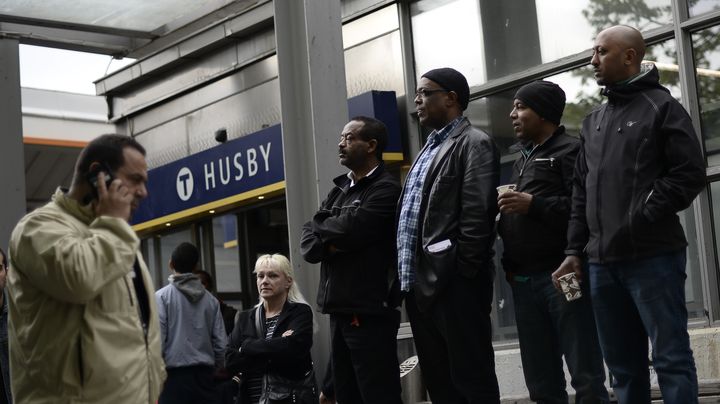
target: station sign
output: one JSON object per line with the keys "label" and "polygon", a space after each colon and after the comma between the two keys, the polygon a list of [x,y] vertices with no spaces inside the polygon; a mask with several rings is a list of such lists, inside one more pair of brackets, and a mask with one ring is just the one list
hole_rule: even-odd
{"label": "station sign", "polygon": [[[209,209],[230,204],[254,197],[260,193],[284,188],[284,169],[281,125],[278,124],[232,140],[206,150],[153,169],[148,172],[148,197],[142,201],[131,221],[137,230],[154,226],[163,221],[171,221]],[[374,117],[384,122],[388,129],[388,144],[385,151],[386,160],[402,160],[402,153],[396,96],[394,92],[373,91],[348,99],[349,117],[362,115]]]}

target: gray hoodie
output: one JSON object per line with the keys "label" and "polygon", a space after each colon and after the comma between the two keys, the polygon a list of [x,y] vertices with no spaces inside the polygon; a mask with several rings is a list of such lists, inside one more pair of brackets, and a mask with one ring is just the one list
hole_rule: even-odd
{"label": "gray hoodie", "polygon": [[180,367],[202,365],[224,367],[224,352],[227,342],[224,326],[217,299],[204,289],[199,279],[194,274],[176,274],[169,278],[170,284],[157,291],[155,294],[158,307],[164,359],[168,369]]}
{"label": "gray hoodie", "polygon": [[170,283],[183,293],[193,304],[197,302],[206,294],[206,290],[198,277],[191,273],[184,274],[179,274],[171,275],[169,278]]}

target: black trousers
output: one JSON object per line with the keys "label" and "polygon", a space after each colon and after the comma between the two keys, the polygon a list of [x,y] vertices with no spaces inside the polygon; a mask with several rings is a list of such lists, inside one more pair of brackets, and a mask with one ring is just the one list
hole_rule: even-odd
{"label": "black trousers", "polygon": [[495,369],[490,313],[493,293],[492,276],[480,273],[472,279],[455,274],[445,289],[441,291],[430,308],[424,312],[419,312],[413,290],[408,293],[406,299],[406,308],[411,324],[423,380],[433,402],[447,404],[499,404],[499,390]]}
{"label": "black trousers", "polygon": [[388,310],[385,314],[370,315],[330,314],[332,355],[331,356],[336,400],[343,404],[395,404],[402,403],[397,352],[397,333],[401,314],[396,310]]}
{"label": "black trousers", "polygon": [[213,378],[214,368],[210,366],[189,366],[187,367],[173,368],[167,369],[167,378],[162,392],[159,398],[159,404],[214,404],[219,403],[219,394]]}

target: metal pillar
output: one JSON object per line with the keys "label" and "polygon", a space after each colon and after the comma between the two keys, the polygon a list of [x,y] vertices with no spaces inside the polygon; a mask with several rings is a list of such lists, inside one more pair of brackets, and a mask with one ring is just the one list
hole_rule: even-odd
{"label": "metal pillar", "polygon": [[0,171],[0,189],[2,189],[2,210],[0,214],[0,245],[6,252],[11,232],[17,222],[26,212],[25,171],[22,126],[21,99],[19,64],[19,40],[12,38],[5,38],[0,36],[0,95],[0,123],[0,157],[2,164]]}
{"label": "metal pillar", "polygon": [[[305,263],[299,252],[300,228],[317,210],[321,201],[330,189],[332,178],[343,171],[338,162],[337,145],[341,129],[348,120],[347,97],[341,24],[341,2],[334,0],[275,0],[274,5],[274,16],[281,100],[282,129],[290,253],[290,257],[300,289],[309,301],[314,305],[319,279],[319,266]],[[324,316],[316,315],[319,327],[314,335],[313,354],[317,372],[322,378],[330,351],[328,319]]]}
{"label": "metal pillar", "polygon": [[[686,237],[690,238],[694,235],[696,239],[697,257],[689,247],[688,251],[688,263],[695,261],[701,270],[700,275],[702,280],[703,302],[709,324],[717,324],[720,319],[720,281],[715,256],[716,252],[713,238],[710,188],[708,184],[694,201],[688,213],[688,227]],[[672,0],[673,22],[679,70],[680,87],[682,104],[688,112],[695,128],[699,143],[706,156],[705,141],[702,134],[700,107],[696,79],[695,63],[693,55],[692,34],[681,26],[689,17],[688,6],[686,0]]]}

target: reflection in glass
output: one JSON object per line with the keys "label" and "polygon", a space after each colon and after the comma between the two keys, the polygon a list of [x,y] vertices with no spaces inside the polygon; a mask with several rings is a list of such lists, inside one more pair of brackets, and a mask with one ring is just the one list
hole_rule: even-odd
{"label": "reflection in glass", "polygon": [[241,292],[240,268],[237,235],[237,217],[234,213],[222,216],[212,218],[213,232],[213,242],[215,266],[215,279],[218,293],[229,292]]}
{"label": "reflection in glass", "polygon": [[671,5],[671,0],[643,0],[620,2],[601,0],[581,0],[560,2],[553,0],[536,0],[538,31],[542,53],[542,62],[544,63],[591,48],[594,37],[600,31],[608,27],[619,24],[632,26],[643,32],[672,22]]}
{"label": "reflection in glass", "polygon": [[159,285],[159,276],[162,272],[163,269],[157,268],[155,253],[155,237],[152,236],[142,240],[142,244],[143,258],[146,264],[152,278],[153,284],[155,286]]}
{"label": "reflection in glass", "polygon": [[486,81],[486,75],[483,67],[485,63],[482,50],[482,33],[480,28],[479,5],[477,0],[422,0],[411,4],[410,8],[416,73],[420,75],[429,70],[441,67],[450,66],[463,73],[471,86],[481,84]]}
{"label": "reflection in glass", "polygon": [[[465,113],[473,125],[486,131],[493,137],[501,152],[502,162],[513,161],[518,156],[511,154],[508,150],[516,141],[509,116],[512,109],[513,97],[519,87],[511,89],[482,99],[474,100],[470,103]],[[592,67],[588,66],[549,77],[543,79],[557,83],[566,93],[566,107],[562,119],[562,123],[570,134],[579,135],[583,118],[592,110],[606,101],[600,94],[600,88],[596,83],[593,77]],[[671,40],[649,47],[646,52],[645,60],[655,62],[660,72],[660,83],[668,87],[674,97],[680,101],[681,93],[678,83],[679,79],[675,49],[675,40]]]}
{"label": "reflection in glass", "polygon": [[720,27],[713,27],[692,34],[692,38],[695,63],[697,70],[696,78],[698,91],[702,133],[705,144],[705,148],[708,166],[720,165],[720,35]]}
{"label": "reflection in glass", "polygon": [[689,13],[691,17],[710,12],[720,10],[720,1],[716,0],[689,0]]}
{"label": "reflection in glass", "polygon": [[[710,190],[712,207],[713,217],[713,233],[715,238],[714,241],[714,252],[716,260],[720,259],[718,255],[718,251],[720,251],[720,181],[710,183]],[[716,288],[716,292],[720,292],[720,285],[715,284],[714,287]]]}
{"label": "reflection in glass", "polygon": [[343,48],[347,49],[358,44],[398,29],[399,27],[397,5],[391,5],[356,20],[343,25],[342,29],[343,43]]}
{"label": "reflection in glass", "polygon": [[373,90],[395,91],[397,97],[405,94],[401,46],[399,30],[390,33],[349,49],[345,51],[346,78],[348,98]]}
{"label": "reflection in glass", "polygon": [[547,63],[591,48],[594,36],[603,29],[618,24],[630,25],[644,32],[672,22],[670,0],[637,0],[630,2],[615,2],[604,0],[578,0],[574,1],[538,0],[530,2],[460,0],[423,0],[411,4],[411,18],[416,61],[416,69],[419,74],[436,67],[451,66],[466,75],[471,86],[481,84],[488,80],[506,76],[543,63]]}

